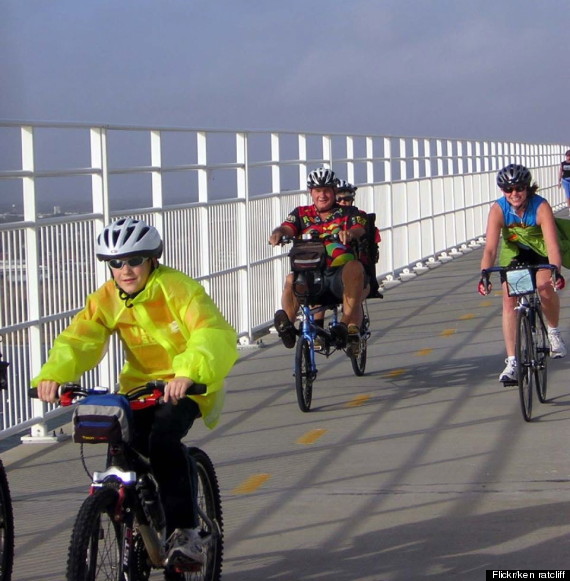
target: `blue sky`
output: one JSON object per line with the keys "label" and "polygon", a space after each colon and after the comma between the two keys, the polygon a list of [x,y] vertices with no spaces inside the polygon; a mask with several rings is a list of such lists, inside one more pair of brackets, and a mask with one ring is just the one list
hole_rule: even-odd
{"label": "blue sky", "polygon": [[570,82],[567,53],[570,46],[569,3],[555,0],[291,0],[0,0],[0,119],[236,129],[272,129],[480,139],[498,139],[569,144],[570,126],[567,111]]}

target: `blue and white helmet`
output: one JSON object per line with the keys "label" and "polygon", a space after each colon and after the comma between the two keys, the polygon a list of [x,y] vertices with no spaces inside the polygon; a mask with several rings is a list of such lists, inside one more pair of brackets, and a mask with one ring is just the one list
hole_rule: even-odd
{"label": "blue and white helmet", "polygon": [[131,218],[123,218],[113,222],[104,228],[97,238],[96,253],[97,258],[102,261],[117,258],[124,258],[132,256],[158,257],[162,256],[163,244],[160,235],[155,227],[148,225],[144,221]]}

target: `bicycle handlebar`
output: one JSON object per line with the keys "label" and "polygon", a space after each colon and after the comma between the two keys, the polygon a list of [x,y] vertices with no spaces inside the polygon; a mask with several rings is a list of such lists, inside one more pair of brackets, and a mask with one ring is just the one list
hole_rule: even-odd
{"label": "bicycle handlebar", "polygon": [[535,272],[539,270],[545,269],[550,270],[553,272],[558,272],[558,267],[552,264],[526,265],[522,264],[517,266],[495,266],[484,269],[483,268],[481,272],[483,276],[487,276],[491,273],[496,272],[504,272],[512,270],[518,270],[527,269]]}
{"label": "bicycle handlebar", "polygon": [[[109,393],[109,388],[103,387],[85,388],[78,384],[70,382],[61,384],[58,389],[58,398],[60,401],[60,405],[65,406],[71,405],[76,397],[82,398],[91,395],[103,395]],[[160,380],[154,380],[133,389],[128,394],[121,394],[131,402],[146,396],[163,396],[167,382]],[[207,388],[206,384],[194,383],[186,390],[186,395],[202,395],[207,392]],[[29,398],[38,398],[37,388],[29,388],[28,392]]]}
{"label": "bicycle handlebar", "polygon": [[295,242],[312,241],[314,242],[339,241],[339,233],[331,234],[307,233],[300,236],[302,237],[292,236],[282,236],[279,244],[283,245]]}

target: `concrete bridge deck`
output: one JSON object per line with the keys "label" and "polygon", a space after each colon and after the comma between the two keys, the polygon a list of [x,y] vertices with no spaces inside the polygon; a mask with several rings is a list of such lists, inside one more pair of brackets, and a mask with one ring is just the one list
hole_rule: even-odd
{"label": "concrete bridge deck", "polygon": [[[223,494],[225,525],[224,581],[340,580],[345,581],[484,580],[486,570],[525,569],[569,569],[570,513],[569,447],[570,405],[566,359],[549,362],[549,403],[540,405],[535,398],[534,422],[523,422],[516,389],[506,389],[496,379],[505,359],[500,327],[501,298],[497,293],[485,299],[476,293],[481,250],[475,250],[386,291],[384,300],[370,301],[372,328],[366,376],[355,378],[348,359],[339,353],[322,362],[314,388],[313,410],[305,415],[297,408],[292,375],[293,352],[285,349],[274,334],[263,337],[263,347],[244,350],[228,381],[227,406],[220,426],[210,433],[201,425],[193,427],[188,441],[206,449],[216,464]],[[81,466],[78,446],[68,441],[57,444],[18,444],[3,442],[2,454],[12,491],[16,524],[16,554],[13,581],[61,581],[64,577],[67,548],[74,517],[90,483]],[[570,341],[568,302],[563,293],[562,331]],[[88,451],[88,465],[95,468],[104,451],[94,447]]]}

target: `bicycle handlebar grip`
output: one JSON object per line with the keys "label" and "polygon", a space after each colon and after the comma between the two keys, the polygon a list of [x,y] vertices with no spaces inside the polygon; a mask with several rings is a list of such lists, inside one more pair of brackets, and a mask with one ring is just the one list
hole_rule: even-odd
{"label": "bicycle handlebar grip", "polygon": [[28,389],[28,397],[35,399],[39,398],[38,397],[38,394],[36,386]]}
{"label": "bicycle handlebar grip", "polygon": [[207,384],[193,383],[188,389],[186,393],[188,395],[204,395],[207,391]]}
{"label": "bicycle handlebar grip", "polygon": [[[204,395],[207,391],[207,385],[199,383],[194,383],[186,390],[186,395]],[[163,392],[167,384],[167,382],[160,380],[149,382],[146,385],[152,388],[155,388]]]}

